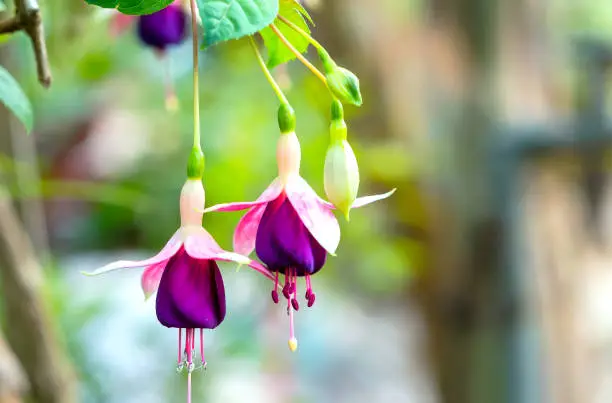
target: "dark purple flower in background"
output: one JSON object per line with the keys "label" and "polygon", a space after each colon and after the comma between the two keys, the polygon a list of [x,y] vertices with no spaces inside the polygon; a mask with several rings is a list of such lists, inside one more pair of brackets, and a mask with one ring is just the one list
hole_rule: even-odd
{"label": "dark purple flower in background", "polygon": [[139,17],[138,22],[138,35],[142,42],[162,52],[169,46],[179,44],[186,38],[187,16],[180,3],[176,2],[159,11],[152,14]]}

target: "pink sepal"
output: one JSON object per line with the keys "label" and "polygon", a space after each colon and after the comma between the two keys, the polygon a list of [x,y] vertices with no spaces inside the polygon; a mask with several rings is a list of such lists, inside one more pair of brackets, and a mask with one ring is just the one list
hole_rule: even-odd
{"label": "pink sepal", "polygon": [[216,256],[224,251],[217,243],[211,235],[203,228],[199,226],[199,228],[189,229],[196,232],[189,233],[184,240],[184,244],[185,250],[189,256],[196,259],[209,260],[216,260]]}
{"label": "pink sepal", "polygon": [[267,203],[253,208],[242,217],[238,223],[234,232],[233,241],[233,245],[234,251],[243,255],[247,256],[251,254],[255,247],[257,231],[259,224],[267,206]]}
{"label": "pink sepal", "polygon": [[156,292],[160,282],[163,273],[167,263],[167,261],[163,261],[163,262],[147,267],[144,271],[141,278],[141,286],[145,296],[146,301],[150,296]]}
{"label": "pink sepal", "polygon": [[205,213],[218,211],[219,212],[226,212],[243,210],[264,204],[265,204],[277,198],[283,190],[283,185],[279,178],[276,178],[260,196],[256,201],[250,202],[241,202],[218,204],[210,207],[203,210]]}
{"label": "pink sepal", "polygon": [[295,209],[304,225],[319,244],[330,254],[334,255],[340,240],[340,227],[338,222],[331,210],[326,204],[322,203],[320,198],[304,179],[296,175],[287,182],[285,191],[292,205]]}
{"label": "pink sepal", "polygon": [[106,265],[90,273],[85,272],[82,274],[93,276],[102,274],[119,269],[143,267],[155,265],[164,262],[164,263],[177,253],[182,244],[181,237],[181,230],[179,229],[171,238],[160,252],[156,256],[140,261],[131,261],[123,260],[114,262]]}

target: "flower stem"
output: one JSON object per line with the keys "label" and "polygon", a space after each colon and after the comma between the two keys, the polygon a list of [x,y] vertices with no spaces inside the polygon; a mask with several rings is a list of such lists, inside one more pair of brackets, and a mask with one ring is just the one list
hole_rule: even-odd
{"label": "flower stem", "polygon": [[259,50],[252,36],[249,36],[249,40],[252,47],[256,55],[259,64],[263,72],[275,93],[279,99],[282,104],[289,104],[287,99],[280,87],[273,77],[271,73],[267,67]]}
{"label": "flower stem", "polygon": [[297,33],[303,37],[312,45],[318,50],[320,49],[324,49],[322,45],[310,35],[305,31],[294,23],[283,16],[279,14],[277,17],[281,21],[288,26]]}
{"label": "flower stem", "polygon": [[318,78],[327,86],[327,81],[325,77],[321,71],[320,71],[301,54],[287,39],[274,24],[270,24],[270,27],[283,43],[296,57],[301,62]]}
{"label": "flower stem", "polygon": [[199,101],[199,53],[198,34],[196,13],[197,11],[196,0],[190,0],[191,19],[193,44],[193,81],[194,101],[193,105],[194,133],[193,137],[194,143],[194,147],[201,151],[200,130]]}

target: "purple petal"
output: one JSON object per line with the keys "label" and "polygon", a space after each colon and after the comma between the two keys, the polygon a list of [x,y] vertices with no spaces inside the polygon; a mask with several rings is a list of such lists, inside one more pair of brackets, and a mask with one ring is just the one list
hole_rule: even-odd
{"label": "purple petal", "polygon": [[187,16],[180,5],[171,5],[155,13],[141,16],[138,22],[138,34],[140,38],[145,44],[160,50],[164,50],[167,46],[179,44],[185,39],[187,20]]}
{"label": "purple petal", "polygon": [[156,302],[156,311],[158,319],[163,326],[177,328],[198,328],[215,329],[223,320],[226,313],[225,291],[222,277],[216,262],[212,260],[200,260],[191,258],[182,248],[168,263],[161,279]]}
{"label": "purple petal", "polygon": [[295,268],[300,276],[317,272],[325,264],[326,252],[310,233],[303,223],[288,198],[283,195],[268,204],[259,225],[256,241],[256,252],[260,259],[273,271],[279,271],[284,273],[287,268]]}

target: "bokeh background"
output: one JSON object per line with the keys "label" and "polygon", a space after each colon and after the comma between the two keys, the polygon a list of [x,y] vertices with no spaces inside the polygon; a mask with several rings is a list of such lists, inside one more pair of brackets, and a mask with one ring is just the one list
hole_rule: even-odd
{"label": "bokeh background", "polygon": [[[318,304],[296,314],[299,350],[292,355],[287,347],[288,323],[282,308],[270,302],[268,281],[245,268],[223,267],[230,315],[216,331],[206,333],[208,370],[194,375],[194,401],[217,403],[361,402],[454,403],[607,403],[612,401],[612,211],[608,68],[612,62],[612,2],[598,0],[304,0],[317,24],[312,33],[338,61],[361,77],[364,106],[346,108],[349,136],[360,163],[362,195],[399,188],[392,198],[352,212],[350,224],[341,219],[342,241],[338,253],[314,279]],[[15,74],[35,105],[36,127],[31,137],[0,105],[0,403],[181,402],[185,397],[185,376],[175,372],[176,332],[157,324],[153,301],[143,302],[138,269],[90,279],[79,274],[118,258],[143,257],[160,248],[178,225],[178,194],[185,177],[185,159],[191,143],[191,45],[189,41],[169,53],[181,109],[172,115],[164,109],[164,66],[153,52],[141,46],[132,29],[119,37],[109,34],[109,14],[76,0],[42,1],[42,6],[54,82],[48,91],[37,85],[29,42],[23,34],[0,38],[0,63]],[[276,102],[246,41],[235,41],[201,52],[202,140],[207,159],[205,179],[207,204],[254,199],[275,176]],[[274,71],[297,112],[297,127],[303,150],[302,175],[321,193],[330,99],[324,87],[297,61]],[[228,249],[239,213],[206,214],[203,225]]]}

